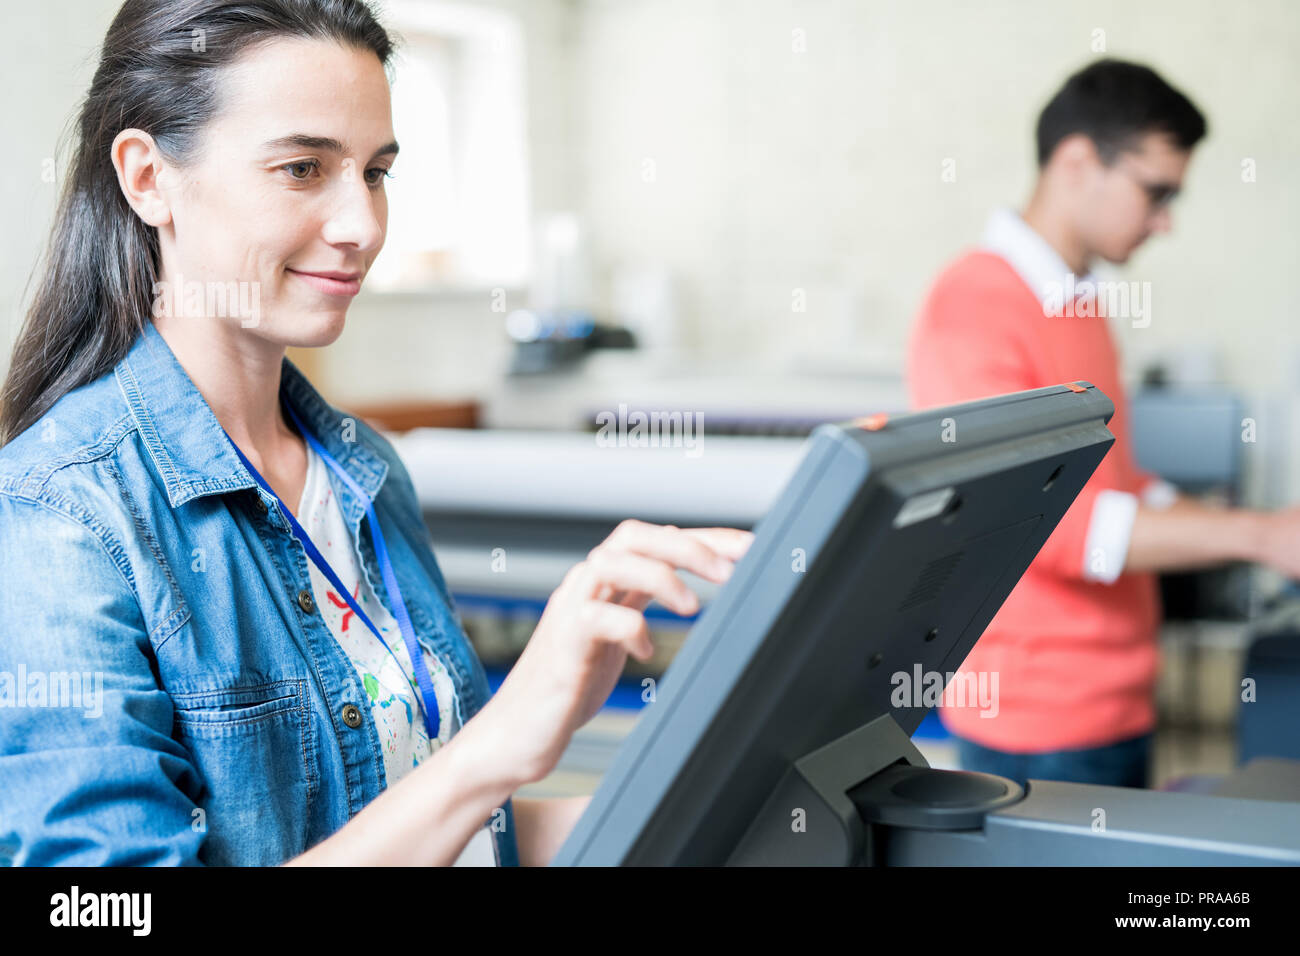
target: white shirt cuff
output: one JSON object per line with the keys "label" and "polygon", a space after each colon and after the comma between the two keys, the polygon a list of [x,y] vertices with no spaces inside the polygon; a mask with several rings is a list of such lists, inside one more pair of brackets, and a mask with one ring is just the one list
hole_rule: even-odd
{"label": "white shirt cuff", "polygon": [[1139,503],[1137,495],[1107,488],[1099,492],[1094,502],[1086,539],[1083,574],[1086,580],[1110,584],[1118,578],[1124,567]]}
{"label": "white shirt cuff", "polygon": [[1158,510],[1163,510],[1174,504],[1179,494],[1178,489],[1173,485],[1161,479],[1156,479],[1143,486],[1141,493],[1142,506]]}

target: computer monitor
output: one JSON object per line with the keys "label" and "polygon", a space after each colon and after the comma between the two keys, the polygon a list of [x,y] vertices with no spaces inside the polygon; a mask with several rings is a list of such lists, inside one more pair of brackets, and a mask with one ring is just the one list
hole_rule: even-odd
{"label": "computer monitor", "polygon": [[[851,790],[895,764],[925,765],[909,738],[1044,543],[1115,440],[1106,426],[1115,410],[1111,401],[1092,384],[1079,381],[889,418],[877,416],[814,430],[799,466],[773,506],[755,527],[755,539],[729,579],[695,624],[552,865],[706,865],[795,862],[852,863],[863,838]],[[994,787],[990,806],[1017,796]],[[978,787],[1001,778],[966,775]],[[944,813],[941,798],[927,812]]]}

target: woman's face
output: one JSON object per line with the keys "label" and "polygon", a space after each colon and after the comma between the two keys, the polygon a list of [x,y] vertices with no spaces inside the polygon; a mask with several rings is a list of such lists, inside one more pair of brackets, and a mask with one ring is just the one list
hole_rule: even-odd
{"label": "woman's face", "polygon": [[[159,176],[158,187],[166,198],[171,221],[159,226],[162,281],[168,283],[174,314],[195,315],[194,281],[203,285],[206,320],[222,322],[279,345],[321,346],[339,337],[350,301],[383,245],[388,220],[384,178],[396,155],[387,77],[376,54],[325,40],[276,40],[254,48],[223,73],[215,115],[203,131],[194,163]],[[229,301],[238,291],[240,308]]]}

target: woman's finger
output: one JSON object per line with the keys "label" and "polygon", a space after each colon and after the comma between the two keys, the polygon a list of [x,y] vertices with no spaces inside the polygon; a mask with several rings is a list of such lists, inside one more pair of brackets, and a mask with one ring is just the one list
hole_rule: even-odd
{"label": "woman's finger", "polygon": [[654,647],[646,620],[641,613],[630,608],[595,600],[589,600],[580,608],[577,618],[581,632],[591,639],[620,647],[640,662],[645,662],[653,656]]}
{"label": "woman's finger", "polygon": [[747,551],[754,539],[754,533],[748,530],[720,527],[713,528],[692,528],[680,529],[683,533],[703,542],[717,553],[734,561],[738,561]]}
{"label": "woman's finger", "polygon": [[656,525],[629,519],[621,523],[596,550],[605,550],[631,552],[662,561],[670,565],[690,571],[705,579],[720,583],[729,577],[733,564],[729,558],[717,552],[703,540],[674,526]]}
{"label": "woman's finger", "polygon": [[593,599],[609,601],[619,592],[640,592],[658,599],[665,606],[677,613],[688,617],[699,609],[698,597],[677,575],[669,564],[634,552],[598,547],[591,552],[588,559],[596,584]]}

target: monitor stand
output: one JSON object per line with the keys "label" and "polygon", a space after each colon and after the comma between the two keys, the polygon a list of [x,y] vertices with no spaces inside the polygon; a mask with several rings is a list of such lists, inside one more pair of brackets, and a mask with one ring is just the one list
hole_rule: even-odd
{"label": "monitor stand", "polygon": [[884,715],[794,762],[781,779],[728,860],[728,865],[822,866],[895,865],[1300,865],[1300,803],[1033,780],[1025,787],[993,774],[932,769],[891,715]]}

